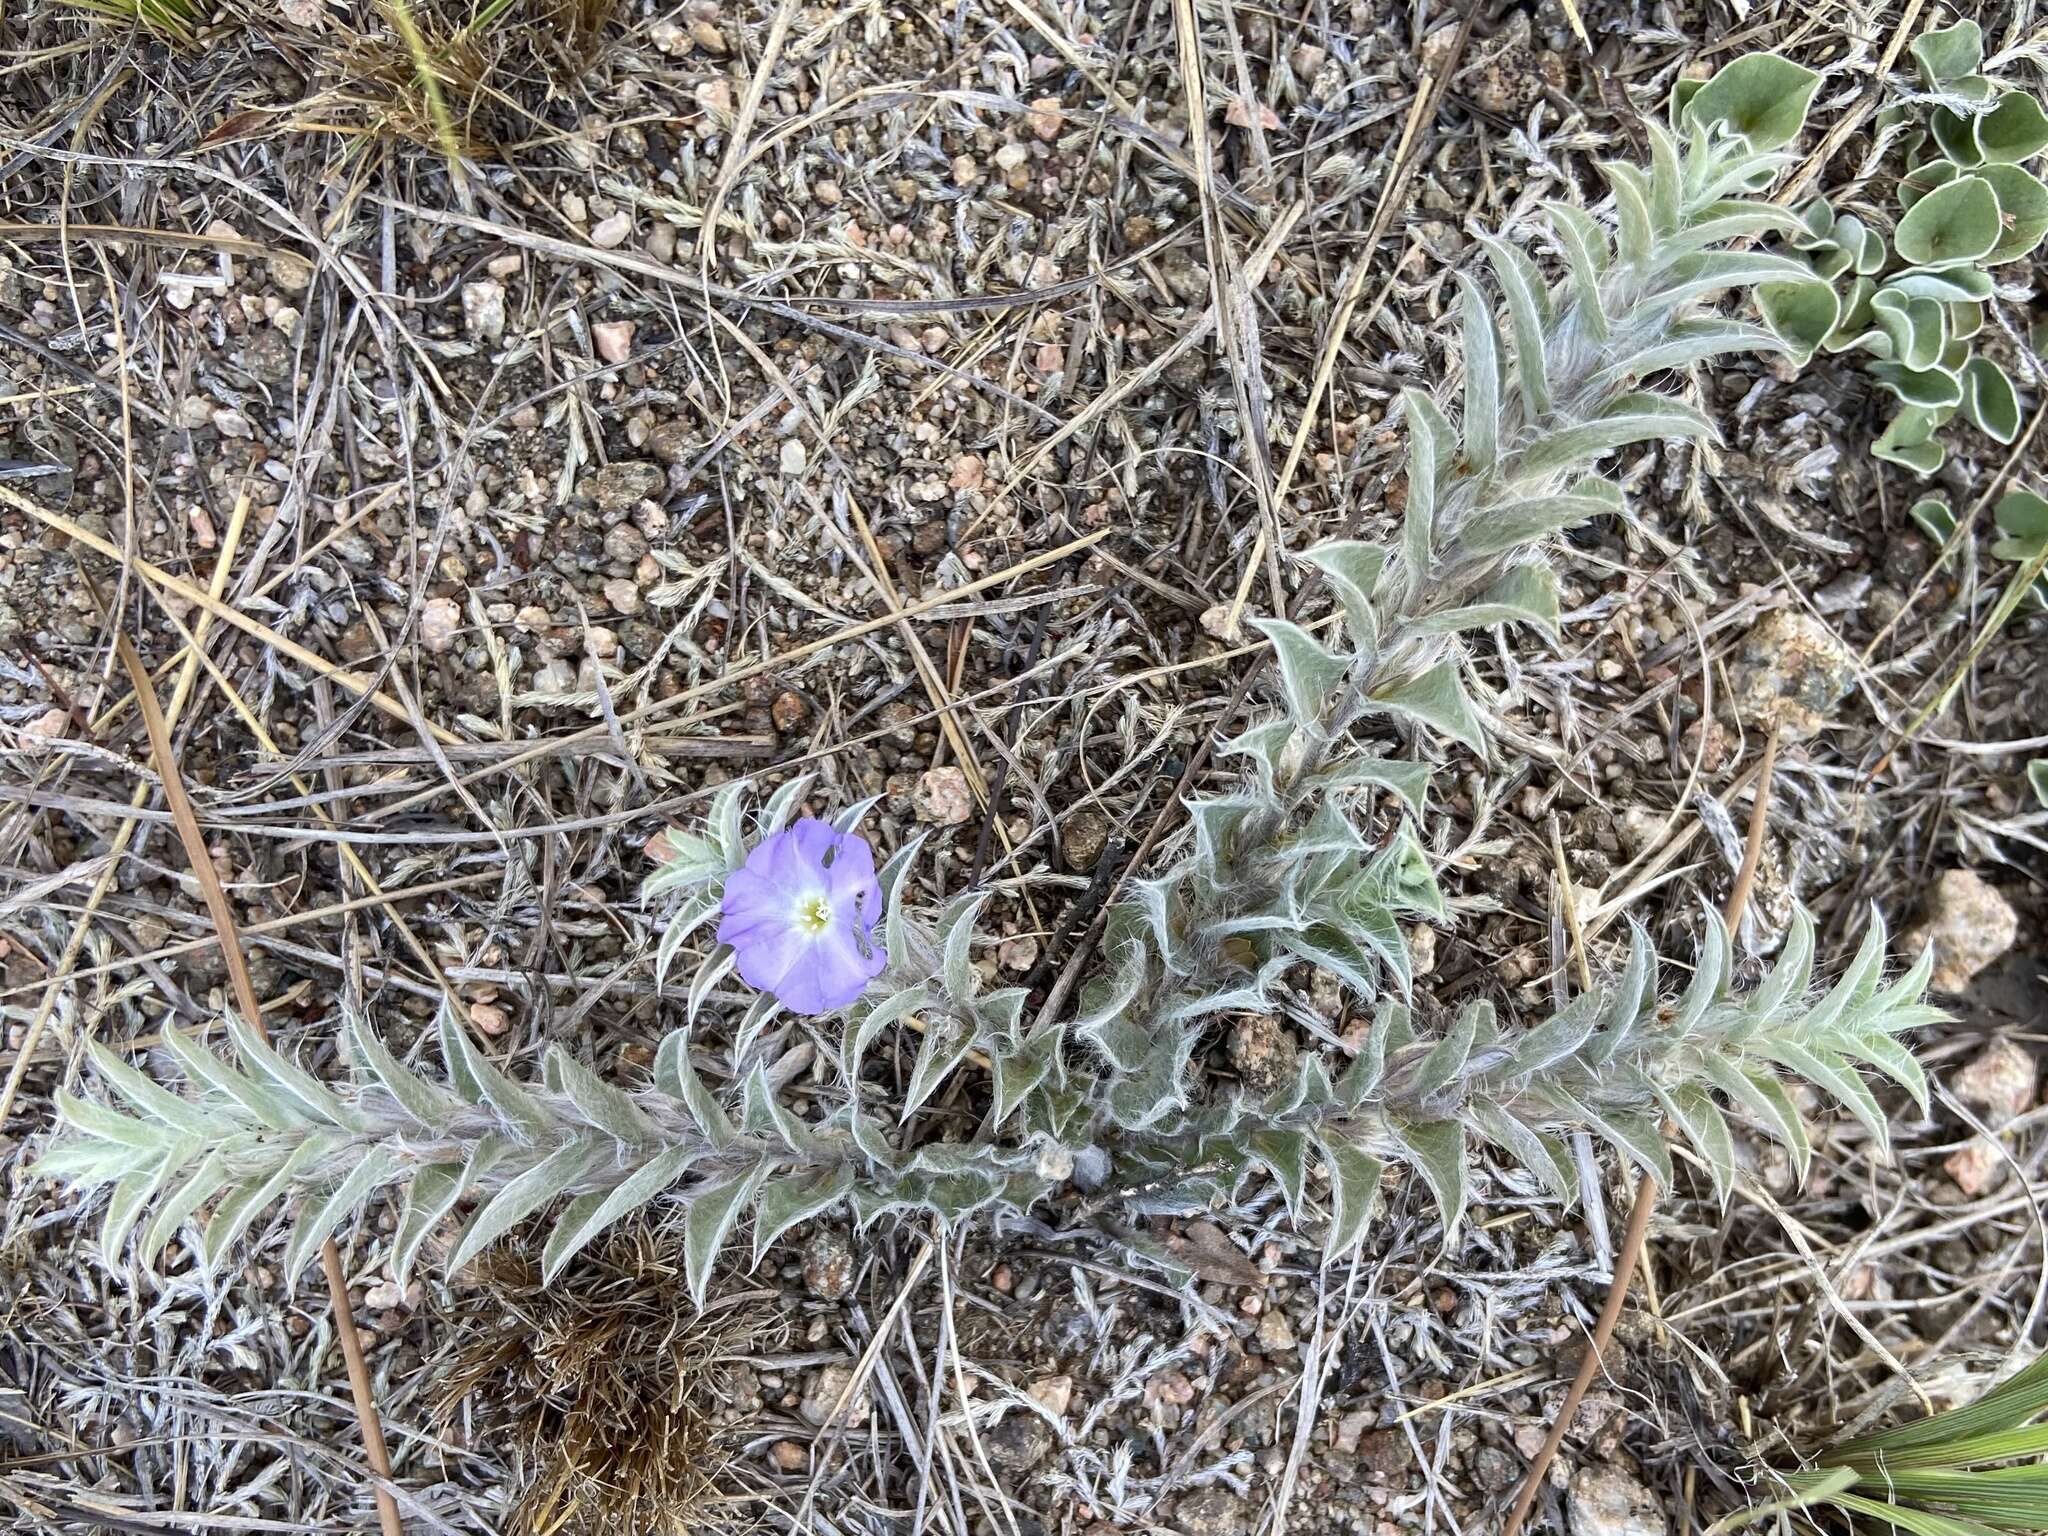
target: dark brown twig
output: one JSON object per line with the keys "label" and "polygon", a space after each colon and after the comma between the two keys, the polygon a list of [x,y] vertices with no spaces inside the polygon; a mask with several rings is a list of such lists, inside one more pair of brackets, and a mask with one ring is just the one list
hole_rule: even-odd
{"label": "dark brown twig", "polygon": [[[1543,1444],[1532,1461],[1502,1530],[1502,1536],[1516,1536],[1529,1514],[1568,1429],[1601,1364],[1605,1347],[1617,1324],[1633,1274],[1644,1250],[1650,1218],[1660,1193],[1655,1177],[1647,1173],[1640,1178],[1608,1290],[1581,1365],[1557,1412]],[[1723,912],[1723,923],[1733,934],[1744,914],[1759,865],[1766,826],[1773,770],[1779,742],[1779,729],[1775,724],[1765,740],[1743,858]]]}
{"label": "dark brown twig", "polygon": [[[146,669],[130,640],[117,630],[114,637],[118,655],[132,682],[166,802],[219,938],[237,1007],[260,1037],[268,1038],[259,997],[241,947],[234,916],[179,769],[167,727]],[[368,1464],[379,1480],[391,1479],[391,1463],[351,1307],[348,1285],[335,1240],[330,1236],[321,1247],[321,1260],[330,1295],[335,1330],[341,1345]],[[394,1498],[381,1482],[373,1487],[382,1536],[403,1536],[403,1524]]]}

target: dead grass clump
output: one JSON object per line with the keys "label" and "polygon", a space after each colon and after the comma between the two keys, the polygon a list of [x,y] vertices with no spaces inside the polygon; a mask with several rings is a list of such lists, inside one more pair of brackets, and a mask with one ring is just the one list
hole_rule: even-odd
{"label": "dead grass clump", "polygon": [[713,1303],[700,1316],[690,1299],[679,1240],[636,1226],[615,1233],[548,1286],[541,1284],[538,1250],[509,1249],[483,1258],[470,1271],[478,1283],[455,1320],[440,1414],[448,1418],[474,1393],[485,1410],[506,1418],[528,1475],[509,1529],[565,1536],[665,1536],[704,1529],[727,1490],[730,1456],[720,1440],[716,1412],[736,1397],[729,1377],[740,1356],[780,1347],[786,1327],[767,1297]]}
{"label": "dead grass clump", "polygon": [[204,20],[204,12],[197,0],[67,0],[72,6],[112,22],[139,27],[165,41],[181,47],[191,47],[196,40],[198,30]]}
{"label": "dead grass clump", "polygon": [[435,8],[393,0],[377,7],[382,24],[349,36],[333,53],[324,76],[333,82],[310,106],[317,115],[340,127],[361,130],[374,140],[398,139],[470,159],[491,157],[504,134],[504,120],[517,112],[515,101],[499,82],[516,27],[479,24],[481,17],[455,25]]}
{"label": "dead grass clump", "polygon": [[[618,8],[617,0],[359,0],[346,16],[329,9],[318,29],[294,29],[290,52],[307,60],[315,86],[289,122],[370,144],[405,142],[465,160],[500,160],[510,146],[554,137],[559,127],[548,122],[546,104],[576,92],[577,81],[595,63]],[[66,4],[112,25],[136,27],[178,49],[199,47],[208,16],[202,0],[66,0]]]}
{"label": "dead grass clump", "polygon": [[507,145],[551,133],[539,107],[568,89],[593,61],[617,7],[617,0],[492,0],[480,8],[449,3],[378,0],[375,23],[358,31],[336,50],[327,76],[335,83],[320,98],[325,107],[338,108],[337,125],[355,124],[375,139],[398,139],[469,159],[496,159]]}

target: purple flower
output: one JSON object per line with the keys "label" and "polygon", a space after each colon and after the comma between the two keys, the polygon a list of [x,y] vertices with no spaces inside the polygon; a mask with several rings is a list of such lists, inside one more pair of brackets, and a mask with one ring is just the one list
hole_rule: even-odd
{"label": "purple flower", "polygon": [[883,908],[872,852],[866,840],[816,819],[802,819],[758,844],[724,886],[718,941],[733,946],[740,977],[796,1013],[812,1015],[834,1011],[854,1001],[885,964],[886,956],[873,931]]}

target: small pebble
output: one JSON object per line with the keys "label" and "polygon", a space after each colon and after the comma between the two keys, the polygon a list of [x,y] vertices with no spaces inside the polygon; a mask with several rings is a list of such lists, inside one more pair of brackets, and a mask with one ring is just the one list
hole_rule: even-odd
{"label": "small pebble", "polygon": [[960,825],[969,820],[973,810],[973,799],[962,770],[951,765],[926,771],[918,780],[912,803],[920,820],[940,825]]}
{"label": "small pebble", "polygon": [[437,654],[444,654],[452,648],[460,626],[461,608],[453,598],[442,597],[428,600],[422,607],[419,624],[419,640],[427,651]]}
{"label": "small pebble", "polygon": [[636,327],[632,321],[607,321],[593,324],[591,328],[593,344],[600,359],[609,364],[622,364],[630,357]]}
{"label": "small pebble", "polygon": [[507,324],[506,290],[503,284],[495,281],[466,283],[462,289],[461,299],[465,330],[472,338],[487,343],[494,343],[502,339]]}

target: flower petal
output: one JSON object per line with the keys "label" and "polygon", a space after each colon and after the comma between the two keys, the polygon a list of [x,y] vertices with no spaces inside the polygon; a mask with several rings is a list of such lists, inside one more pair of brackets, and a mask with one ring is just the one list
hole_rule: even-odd
{"label": "flower petal", "polygon": [[735,938],[726,939],[721,928],[721,941],[733,944],[737,971],[749,985],[772,994],[781,1002],[801,1012],[813,1012],[791,1001],[789,993],[793,977],[800,977],[809,967],[810,953],[820,941],[793,925],[763,924],[746,929]]}
{"label": "flower petal", "polygon": [[827,856],[836,848],[843,836],[827,822],[816,818],[802,817],[793,822],[777,838],[786,839],[795,854],[807,868],[816,871],[825,870]]}
{"label": "flower petal", "polygon": [[[733,873],[727,879],[721,901],[721,912],[726,921],[738,918],[753,921],[765,920],[778,913],[787,913],[795,909],[795,900],[750,866]],[[723,937],[723,923],[721,923],[721,942],[731,942]]]}
{"label": "flower petal", "polygon": [[844,834],[837,845],[831,862],[824,872],[827,890],[835,911],[850,910],[857,901],[863,903],[863,910],[870,920],[879,910],[881,894],[876,875],[872,850],[864,839]]}
{"label": "flower petal", "polygon": [[800,1004],[778,992],[778,999],[797,1012],[818,1013],[844,1008],[858,998],[886,962],[878,947],[862,945],[850,929],[835,923],[812,947],[807,963],[792,981],[802,980],[808,1001]]}

